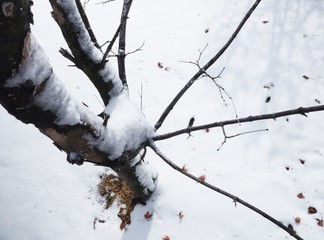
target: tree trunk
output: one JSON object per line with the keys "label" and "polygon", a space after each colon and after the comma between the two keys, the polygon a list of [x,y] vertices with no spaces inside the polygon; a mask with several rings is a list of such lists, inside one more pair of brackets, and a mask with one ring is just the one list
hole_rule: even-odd
{"label": "tree trunk", "polygon": [[[60,6],[56,1],[51,1],[54,9],[54,15],[62,30],[68,26],[70,32],[78,33],[69,37],[68,43],[78,67],[86,73],[97,88],[106,105],[103,113],[104,119],[95,114],[78,100],[71,96],[54,73],[52,68],[45,54],[30,31],[29,25],[32,20],[29,0],[10,1],[2,1],[0,17],[0,74],[0,102],[7,111],[25,124],[32,123],[44,134],[53,140],[54,144],[62,151],[67,152],[67,160],[71,163],[80,165],[85,161],[109,167],[116,171],[132,188],[140,201],[146,201],[155,188],[156,173],[150,169],[138,155],[153,135],[153,129],[147,122],[141,111],[129,100],[127,90],[123,89],[121,81],[107,64],[100,65],[102,54],[96,47],[82,21],[74,1],[63,1]],[[67,11],[70,15],[64,15]]]}

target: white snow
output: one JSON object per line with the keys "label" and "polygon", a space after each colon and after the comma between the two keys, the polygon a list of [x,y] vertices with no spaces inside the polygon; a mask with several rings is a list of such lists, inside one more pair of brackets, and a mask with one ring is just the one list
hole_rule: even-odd
{"label": "white snow", "polygon": [[[156,188],[156,181],[158,177],[158,172],[155,170],[149,165],[143,161],[141,164],[137,164],[136,169],[135,168],[136,174],[142,186],[145,186],[145,193],[147,193],[147,191],[153,192]],[[133,162],[134,160],[133,164],[136,164],[136,162],[140,161],[140,159],[134,159]]]}
{"label": "white snow", "polygon": [[[239,204],[235,206],[231,200],[209,190],[173,171],[152,152],[148,151],[145,159],[159,174],[158,185],[152,198],[146,206],[137,206],[132,215],[132,224],[123,231],[119,229],[120,221],[117,216],[117,208],[105,209],[96,191],[96,185],[105,169],[86,164],[81,167],[71,166],[65,162],[66,155],[58,151],[47,138],[41,135],[34,127],[20,123],[0,107],[1,150],[0,155],[0,240],[28,239],[119,239],[123,240],[144,239],[162,239],[166,234],[172,239],[223,239],[293,239],[286,232]],[[268,128],[268,132],[249,134],[227,140],[221,151],[216,151],[223,140],[222,129],[212,129],[208,132],[194,132],[190,138],[185,135],[156,143],[163,153],[180,166],[186,165],[188,171],[198,176],[205,175],[207,181],[251,203],[286,224],[290,223],[301,237],[308,239],[324,239],[324,228],[317,225],[317,219],[322,220],[324,213],[324,147],[323,143],[324,113],[318,112],[302,116],[291,116],[273,121],[263,121],[226,127],[226,134],[231,135],[247,131]],[[221,79],[217,79],[233,98],[239,117],[319,104],[315,101],[323,102],[324,83],[323,78],[324,2],[320,0],[276,0],[262,2],[229,49],[211,69],[209,73],[215,76],[225,67]],[[153,126],[166,106],[196,71],[196,66],[178,61],[195,61],[199,54],[198,50],[208,46],[201,59],[202,64],[216,53],[229,37],[253,1],[225,0],[177,0],[141,0],[133,3],[128,22],[127,50],[137,49],[145,40],[143,50],[127,57],[127,73],[131,99],[139,105],[142,99],[145,116]],[[214,83],[208,79],[200,79],[181,99],[158,132],[163,133],[186,127],[190,118],[195,115],[195,125],[234,118],[233,109],[229,100],[225,106]],[[44,48],[60,79],[67,79],[65,83],[67,89],[99,113],[102,108],[85,77],[74,69],[65,66],[71,64],[56,52],[64,44],[62,38],[48,38],[49,25],[57,37],[60,33],[50,17],[48,1],[37,1],[34,7],[35,21],[34,34]],[[110,39],[118,25],[122,1],[114,1],[104,5],[96,5],[100,0],[93,0],[85,6],[100,44]],[[125,110],[107,122],[117,128],[130,118],[141,122],[142,116]],[[121,101],[126,108],[130,105],[125,94],[113,101]],[[308,214],[307,210],[310,205],[317,209],[317,214]],[[148,211],[154,214],[148,222],[143,215]],[[94,230],[93,225],[95,218],[105,220],[104,224],[97,222]],[[146,132],[138,135],[137,139],[146,134],[151,134],[149,127]],[[301,224],[294,223],[296,216],[301,218]],[[105,112],[112,113],[118,111],[112,107]],[[298,193],[303,193],[304,199],[297,198]],[[157,66],[159,61],[168,71]],[[270,102],[264,102],[268,96],[272,96]],[[128,130],[137,133],[130,125]],[[179,219],[180,211],[185,217]],[[113,66],[114,59],[109,59]]]}
{"label": "white snow", "polygon": [[[110,101],[108,105],[105,109],[105,112],[109,117],[107,125],[108,130],[103,130],[100,135],[102,139],[110,139],[110,141],[99,141],[98,148],[104,151],[107,149],[110,149],[110,158],[114,159],[120,156],[125,149],[128,150],[134,149],[140,146],[140,144],[146,141],[146,139],[151,138],[154,134],[152,126],[149,125],[143,114],[140,110],[135,104],[130,101],[127,91],[124,91],[117,96],[118,97],[113,97]],[[111,141],[112,142],[117,143],[111,146]]]}

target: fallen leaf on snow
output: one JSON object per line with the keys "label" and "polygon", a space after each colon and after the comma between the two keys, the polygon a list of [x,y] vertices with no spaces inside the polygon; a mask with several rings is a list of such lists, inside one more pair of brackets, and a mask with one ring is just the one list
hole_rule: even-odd
{"label": "fallen leaf on snow", "polygon": [[319,226],[324,227],[324,224],[323,219],[316,219],[318,227]]}
{"label": "fallen leaf on snow", "polygon": [[181,210],[178,215],[179,219],[183,219],[184,215]]}
{"label": "fallen leaf on snow", "polygon": [[308,209],[308,213],[310,214],[314,214],[318,212],[317,211],[315,207],[310,206]]}
{"label": "fallen leaf on snow", "polygon": [[303,193],[299,193],[298,195],[297,193],[297,197],[300,199],[304,199],[305,197]]}
{"label": "fallen leaf on snow", "polygon": [[295,219],[295,223],[298,224],[300,224],[301,220],[301,218],[300,217],[296,217]]}
{"label": "fallen leaf on snow", "polygon": [[144,215],[144,216],[146,220],[150,220],[152,217],[153,213],[150,213],[148,210]]}

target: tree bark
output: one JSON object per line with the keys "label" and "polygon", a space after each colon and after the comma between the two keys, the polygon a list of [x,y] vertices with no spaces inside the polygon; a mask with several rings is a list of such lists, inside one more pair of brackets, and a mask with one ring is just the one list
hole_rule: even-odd
{"label": "tree bark", "polygon": [[[122,88],[122,83],[110,72],[110,68],[105,65],[102,69],[98,69],[96,59],[101,60],[100,52],[92,52],[95,47],[86,30],[77,36],[86,38],[86,40],[74,39],[67,43],[72,47],[72,52],[80,67],[89,77],[96,87],[100,89],[103,100],[108,103],[105,110],[111,117],[104,121],[85,106],[77,99],[71,96],[55,74],[45,54],[31,33],[29,25],[31,20],[30,4],[29,0],[11,1],[2,2],[0,17],[0,74],[0,103],[8,112],[22,122],[34,124],[42,133],[49,137],[60,150],[67,153],[67,159],[70,163],[80,165],[85,161],[109,167],[116,171],[133,189],[137,198],[141,201],[146,201],[155,188],[156,173],[146,166],[143,160],[138,157],[139,153],[153,135],[153,128],[148,125],[143,114],[135,109],[135,105],[130,104],[127,94]],[[61,9],[56,11],[56,20],[66,27],[68,16],[63,14]],[[116,128],[116,121],[125,121],[125,128],[130,135],[120,134],[122,130]],[[124,116],[137,121],[120,119],[120,111],[131,110],[132,114]],[[112,107],[108,104],[110,100],[116,105]],[[81,22],[74,22],[75,26]],[[72,26],[71,31],[77,29]],[[88,52],[84,50],[86,46]]]}

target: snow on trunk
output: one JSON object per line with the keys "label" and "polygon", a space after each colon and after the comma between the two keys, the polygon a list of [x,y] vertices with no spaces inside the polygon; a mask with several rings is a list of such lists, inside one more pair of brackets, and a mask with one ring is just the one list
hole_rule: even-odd
{"label": "snow on trunk", "polygon": [[[146,197],[154,190],[156,175],[152,170],[148,168],[143,161],[133,160],[143,147],[148,140],[154,133],[153,128],[147,121],[141,110],[134,104],[130,101],[127,90],[120,91],[118,95],[113,96],[104,111],[108,119],[103,119],[95,114],[78,100],[71,96],[63,84],[54,73],[46,55],[31,33],[27,33],[24,43],[22,63],[20,65],[18,71],[14,73],[12,77],[6,80],[5,87],[9,89],[19,89],[28,86],[29,94],[26,98],[26,105],[17,110],[26,115],[33,115],[31,110],[36,108],[41,119],[37,119],[38,125],[41,131],[53,140],[56,146],[68,153],[68,160],[72,163],[82,164],[83,161],[89,161],[112,167],[117,173],[121,173],[124,179],[131,185],[140,185],[135,187],[135,189],[140,189]],[[33,123],[35,116],[28,116],[31,117],[30,123]],[[119,165],[123,165],[123,170],[119,170]],[[135,168],[130,171],[124,168]],[[54,116],[52,120],[46,116]]]}

